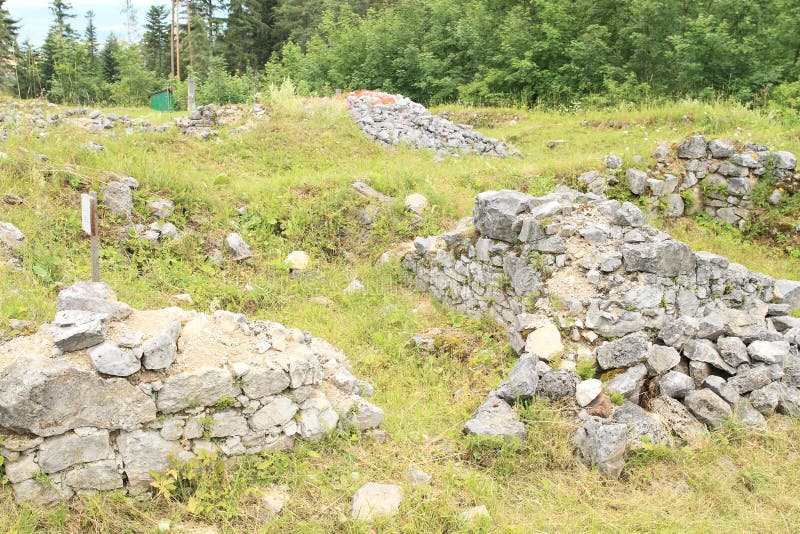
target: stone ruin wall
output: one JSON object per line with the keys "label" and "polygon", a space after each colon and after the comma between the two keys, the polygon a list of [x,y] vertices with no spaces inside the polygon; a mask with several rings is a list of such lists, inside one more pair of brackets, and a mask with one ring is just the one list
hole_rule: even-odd
{"label": "stone ruin wall", "polygon": [[219,311],[210,316],[175,308],[139,312],[118,301],[105,283],[79,283],[60,292],[54,322],[43,326],[35,334],[16,337],[0,346],[0,451],[16,500],[47,506],[79,492],[122,489],[135,496],[150,490],[151,471],[163,471],[174,460],[188,460],[204,450],[228,456],[291,448],[296,440],[317,441],[335,429],[354,426],[365,432],[382,424],[383,411],[364,399],[372,395],[373,387],[352,375],[345,354],[323,340],[269,321],[249,321],[241,314]]}
{"label": "stone ruin wall", "polygon": [[[564,401],[580,410],[583,425],[575,440],[583,459],[618,477],[625,449],[648,443],[697,443],[705,432],[732,418],[752,427],[765,428],[765,417],[777,412],[800,417],[800,319],[790,316],[790,310],[800,307],[800,282],[774,279],[707,252],[692,252],[688,246],[645,224],[642,212],[632,204],[560,187],[552,194],[537,198],[514,191],[488,191],[477,196],[472,220],[463,220],[457,230],[437,236],[416,239],[400,260],[418,289],[469,316],[489,315],[509,330],[510,345],[521,357],[506,379],[494,390],[465,427],[465,433],[525,436],[525,428],[511,408],[518,401],[538,397]],[[582,361],[591,361],[599,378],[582,380],[575,370]],[[611,395],[622,395],[626,402],[617,408],[609,401]]]}
{"label": "stone ruin wall", "polygon": [[674,145],[660,143],[653,154],[657,166],[647,171],[630,168],[621,173],[622,159],[611,154],[605,158],[607,167],[604,172],[590,171],[582,174],[577,180],[591,192],[603,195],[610,186],[620,183],[632,195],[645,199],[667,217],[678,217],[703,212],[715,219],[743,229],[752,219],[751,193],[759,183],[769,179],[773,185],[767,199],[770,204],[777,205],[783,196],[800,191],[800,173],[796,175],[797,159],[791,152],[770,150],[767,146],[750,143],[740,143],[726,139],[707,140],[703,135],[694,134]]}

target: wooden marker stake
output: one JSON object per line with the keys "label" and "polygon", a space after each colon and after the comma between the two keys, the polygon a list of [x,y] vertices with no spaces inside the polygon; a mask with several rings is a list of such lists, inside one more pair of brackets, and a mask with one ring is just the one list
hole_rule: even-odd
{"label": "wooden marker stake", "polygon": [[97,192],[92,192],[89,194],[82,194],[81,201],[82,230],[90,236],[91,241],[92,282],[100,282],[99,265],[99,241],[97,215]]}

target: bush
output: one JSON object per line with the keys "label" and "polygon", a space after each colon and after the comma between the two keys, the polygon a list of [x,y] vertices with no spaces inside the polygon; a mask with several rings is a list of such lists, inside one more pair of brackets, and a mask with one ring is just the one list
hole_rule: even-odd
{"label": "bush", "polygon": [[255,90],[255,77],[251,72],[240,75],[227,73],[225,64],[222,58],[217,57],[212,60],[207,74],[205,78],[196,90],[196,101],[198,105],[212,104],[238,104],[252,101]]}

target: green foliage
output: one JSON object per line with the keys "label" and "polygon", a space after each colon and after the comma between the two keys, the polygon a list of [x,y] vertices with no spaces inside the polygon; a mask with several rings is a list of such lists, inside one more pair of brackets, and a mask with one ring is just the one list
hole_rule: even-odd
{"label": "green foliage", "polygon": [[615,391],[610,393],[609,396],[613,404],[617,406],[621,406],[625,402],[625,398],[623,394]]}
{"label": "green foliage", "polygon": [[597,369],[595,360],[587,359],[589,360],[581,360],[577,362],[576,368],[576,372],[582,379],[587,380],[595,377]]}
{"label": "green foliage", "polygon": [[255,86],[254,76],[250,73],[239,75],[231,75],[227,73],[223,59],[218,57],[212,59],[209,69],[204,81],[199,86],[196,93],[197,103],[201,105],[212,103],[224,105],[230,103],[244,103],[252,100]]}

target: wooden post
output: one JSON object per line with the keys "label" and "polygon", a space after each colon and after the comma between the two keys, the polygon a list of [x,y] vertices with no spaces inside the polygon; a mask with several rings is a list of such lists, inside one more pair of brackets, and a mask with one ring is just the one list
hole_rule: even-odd
{"label": "wooden post", "polygon": [[83,194],[81,198],[81,207],[82,229],[90,236],[91,244],[92,282],[100,282],[99,263],[99,240],[97,210],[97,193],[92,191],[89,195]]}
{"label": "wooden post", "polygon": [[175,46],[175,0],[172,0],[171,5],[171,13],[170,36],[170,73],[173,78],[175,75],[174,44]]}
{"label": "wooden post", "polygon": [[176,11],[177,13],[176,17],[177,21],[175,29],[176,39],[176,43],[175,47],[176,53],[176,68],[177,78],[179,82],[181,78],[180,57],[180,0],[173,0],[177,7]]}

